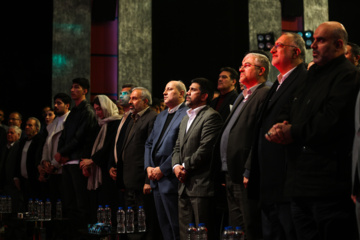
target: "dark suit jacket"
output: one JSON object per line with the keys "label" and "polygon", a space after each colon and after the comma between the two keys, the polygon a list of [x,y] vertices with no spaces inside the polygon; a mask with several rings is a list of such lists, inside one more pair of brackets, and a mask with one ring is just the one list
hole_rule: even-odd
{"label": "dark suit jacket", "polygon": [[214,196],[214,177],[213,146],[215,142],[222,125],[222,120],[220,114],[210,107],[206,105],[197,115],[186,134],[187,123],[189,118],[186,114],[180,125],[179,134],[174,150],[172,158],[172,166],[178,164],[182,165],[184,162],[187,173],[186,183],[179,183],[179,187],[178,194],[181,195],[184,193],[191,197],[203,197]]}
{"label": "dark suit jacket", "polygon": [[[37,167],[39,165],[41,158],[42,153],[43,141],[44,141],[41,134],[36,134],[32,139],[32,141],[27,152],[26,167],[28,176],[29,184],[30,182],[32,188],[37,188],[39,184],[38,177],[39,175]],[[21,179],[22,179],[21,174],[21,161],[22,151],[24,147],[27,138],[20,140],[19,147],[19,149],[17,157],[16,175]]]}
{"label": "dark suit jacket", "polygon": [[[158,187],[159,192],[164,193],[176,193],[178,189],[178,181],[174,174],[172,170],[172,159],[171,159],[174,146],[178,137],[179,128],[181,121],[186,114],[188,107],[183,103],[180,107],[174,114],[175,114],[162,137],[162,139],[159,139],[161,133],[162,133],[164,125],[168,115],[168,110],[164,110],[158,115],[154,124],[154,128],[146,142],[145,147],[145,172],[148,167],[156,167],[154,160],[159,163],[160,170],[164,175],[164,177],[158,181],[150,181],[151,187],[154,188]],[[158,149],[154,149],[156,145]]]}
{"label": "dark suit jacket", "polygon": [[272,86],[262,106],[259,119],[256,128],[256,132],[252,150],[251,159],[251,171],[248,189],[249,195],[254,198],[258,198],[260,189],[260,196],[263,201],[270,201],[270,202],[283,200],[283,192],[286,174],[285,149],[283,145],[270,142],[265,139],[265,134],[277,122],[277,118],[284,106],[289,103],[294,92],[297,88],[299,84],[305,80],[307,72],[306,68],[304,64],[301,64],[296,67],[286,79],[278,90],[276,90],[279,85],[277,80]]}
{"label": "dark suit jacket", "polygon": [[354,113],[356,98],[359,90],[360,80],[360,72],[342,55],[322,66],[313,65],[308,72],[308,76],[295,93],[289,109],[286,113],[284,120],[288,120],[291,125],[291,135],[295,141],[288,146],[287,176],[285,188],[285,194],[295,197],[332,197],[339,196],[346,197],[351,195],[351,155],[354,136]]}
{"label": "dark suit jacket", "polygon": [[145,143],[153,128],[154,122],[156,118],[156,112],[148,108],[144,113],[137,121],[134,127],[132,134],[129,134],[134,123],[134,122],[131,118],[128,127],[127,125],[126,134],[121,153],[124,157],[123,158],[123,176],[124,184],[126,189],[138,190],[142,190],[145,183],[149,183],[147,176],[144,171],[144,161]]}
{"label": "dark suit jacket", "polygon": [[17,163],[17,157],[19,150],[19,141],[16,141],[13,145],[13,146],[8,149],[7,149],[6,145],[2,147],[0,154],[0,175],[1,173],[0,179],[1,183],[0,184],[2,187],[6,188],[6,186],[10,186],[14,188],[15,188],[14,181],[13,179],[17,173],[16,171]]}
{"label": "dark suit jacket", "polygon": [[[229,106],[234,104],[234,102],[238,96],[236,89],[234,89],[234,90],[226,94],[222,103],[218,111],[224,122],[230,113],[231,110]],[[216,107],[220,98],[219,96],[211,101],[210,106],[211,107],[216,110]]]}
{"label": "dark suit jacket", "polygon": [[[254,130],[260,108],[270,88],[263,83],[251,94],[242,108],[238,116],[236,116],[236,120],[229,134],[227,154],[227,161],[228,173],[234,183],[241,183],[243,179],[243,174],[245,171],[245,164],[249,155],[254,137]],[[219,136],[219,140],[216,148],[217,152],[220,148],[220,144],[221,136],[226,126],[233,115],[235,110],[244,99],[243,95],[241,94],[236,101],[230,114],[223,127]],[[220,159],[218,152],[218,159]]]}

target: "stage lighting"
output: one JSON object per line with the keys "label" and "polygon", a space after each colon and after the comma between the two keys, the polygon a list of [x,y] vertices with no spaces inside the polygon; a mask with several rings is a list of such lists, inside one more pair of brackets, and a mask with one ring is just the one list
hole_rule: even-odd
{"label": "stage lighting", "polygon": [[268,51],[273,47],[274,43],[274,34],[272,33],[265,33],[261,34],[257,34],[258,45],[258,49],[261,50]]}

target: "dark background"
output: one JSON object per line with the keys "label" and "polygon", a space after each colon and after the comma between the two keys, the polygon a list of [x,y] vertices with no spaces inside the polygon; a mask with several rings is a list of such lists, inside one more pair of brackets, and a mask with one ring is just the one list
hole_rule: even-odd
{"label": "dark background", "polygon": [[[165,1],[153,1],[153,97],[162,97],[163,88],[170,79],[183,80],[188,87],[190,80],[196,77],[205,77],[216,82],[220,67],[229,66],[237,69],[248,47],[248,24],[247,1],[233,0],[169,0]],[[15,110],[21,112],[25,119],[30,116],[40,117],[41,109],[46,105],[52,105],[51,92],[52,22],[52,0],[40,0],[36,1],[2,1],[1,27],[2,35],[0,94],[0,108],[5,109],[6,118],[10,112]],[[359,23],[355,21],[360,2],[329,0],[329,14],[330,20],[342,22],[348,31],[350,41],[360,44],[360,32],[358,28]],[[291,5],[297,1],[289,0],[282,0],[282,3],[287,5],[284,15],[289,15],[290,9],[299,9]]]}

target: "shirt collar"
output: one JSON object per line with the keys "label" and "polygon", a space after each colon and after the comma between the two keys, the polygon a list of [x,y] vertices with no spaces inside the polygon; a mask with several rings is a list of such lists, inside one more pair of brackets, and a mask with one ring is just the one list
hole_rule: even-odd
{"label": "shirt collar", "polygon": [[203,108],[207,106],[208,105],[204,105],[199,107],[198,107],[194,109],[191,109],[191,108],[187,110],[187,115],[188,113],[189,118],[195,117]]}
{"label": "shirt collar", "polygon": [[173,108],[172,109],[168,108],[168,113],[171,114],[176,112],[180,107],[183,103],[180,103],[180,104]]}
{"label": "shirt collar", "polygon": [[139,112],[135,115],[131,114],[133,115],[131,115],[134,120],[137,121],[140,117],[141,119],[141,117],[146,111],[149,107],[146,107],[146,108]]}
{"label": "shirt collar", "polygon": [[279,74],[277,77],[279,84],[280,85],[282,84],[291,73],[296,67],[293,68],[283,75]]}

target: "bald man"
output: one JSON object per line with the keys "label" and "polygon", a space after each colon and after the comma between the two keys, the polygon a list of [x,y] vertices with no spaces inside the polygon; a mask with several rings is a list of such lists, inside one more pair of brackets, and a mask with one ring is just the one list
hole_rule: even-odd
{"label": "bald man", "polygon": [[343,25],[337,22],[324,22],[318,26],[314,34],[314,41],[312,45],[314,65],[309,69],[307,78],[300,84],[292,99],[290,107],[281,117],[282,122],[273,126],[265,135],[268,140],[276,143],[283,144],[287,147],[287,175],[285,185],[285,194],[292,197],[291,208],[293,218],[299,239],[344,239],[344,232],[349,237],[345,239],[355,239],[356,229],[356,223],[354,211],[354,205],[350,198],[351,192],[351,155],[354,132],[354,113],[356,97],[359,90],[360,76],[355,66],[344,57],[347,41],[347,33]]}

